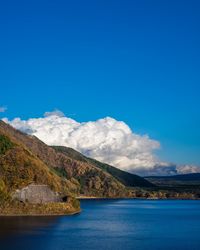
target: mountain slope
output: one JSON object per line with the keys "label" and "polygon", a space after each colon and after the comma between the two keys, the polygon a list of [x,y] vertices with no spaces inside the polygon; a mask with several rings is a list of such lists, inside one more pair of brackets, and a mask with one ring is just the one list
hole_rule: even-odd
{"label": "mountain slope", "polygon": [[[77,196],[82,195],[82,196],[109,197],[113,198],[126,197],[155,198],[159,198],[164,199],[169,198],[184,199],[182,198],[193,199],[199,199],[200,195],[200,189],[181,189],[159,186],[151,188],[148,181],[144,183],[143,178],[124,172],[108,165],[86,157],[72,149],[61,147],[52,147],[48,146],[37,138],[23,133],[15,129],[2,121],[0,121],[0,214],[4,213],[12,214],[16,212],[19,214],[38,214],[62,214],[79,208],[77,201],[73,199],[68,203],[69,207],[62,203],[51,206],[47,205],[34,207],[26,204],[24,205],[18,203],[8,207],[4,206],[2,201],[9,200],[10,196],[15,189],[26,187],[29,183],[44,184],[49,186],[52,190],[57,191],[63,194],[73,194]],[[147,184],[144,188],[139,187]]]}
{"label": "mountain slope", "polygon": [[36,156],[57,174],[76,186],[77,189],[70,190],[78,195],[80,194],[89,196],[108,197],[126,197],[130,195],[126,187],[110,174],[98,168],[87,162],[79,161],[69,157],[62,153],[58,152],[54,149],[48,146],[41,141],[37,138],[33,136],[27,135],[13,128],[9,125],[0,120],[0,128],[6,132],[10,136],[17,140],[25,146],[31,152]]}
{"label": "mountain slope", "polygon": [[59,177],[55,173],[51,172],[49,168],[41,161],[32,155],[28,150],[24,148],[8,137],[4,135],[0,132],[0,148],[2,148],[2,140],[11,146],[2,152],[0,154],[0,178],[5,184],[9,192],[23,187],[33,182],[41,184],[46,184],[52,187],[54,190],[59,192],[64,191],[63,186],[65,186],[67,192],[67,184]]}
{"label": "mountain slope", "polygon": [[51,148],[53,148],[59,152],[60,152],[71,158],[75,159],[79,161],[91,164],[96,167],[110,174],[123,184],[126,186],[133,187],[153,187],[156,186],[143,178],[137,175],[126,172],[114,167],[104,163],[98,161],[87,157],[83,155],[75,150],[71,148],[60,146],[54,146]]}
{"label": "mountain slope", "polygon": [[[25,187],[31,183],[48,185],[52,190],[58,192],[64,196],[69,195],[69,191],[70,187],[68,181],[61,178],[50,170],[41,160],[36,157],[26,148],[20,143],[16,140],[10,136],[0,127],[0,214],[33,214],[46,214],[55,213],[53,214],[62,213],[75,212],[79,207],[78,203],[72,203],[70,202],[62,204],[40,205],[34,207],[27,203],[23,204],[12,200],[12,194],[18,189]],[[40,212],[38,209],[40,206]]]}

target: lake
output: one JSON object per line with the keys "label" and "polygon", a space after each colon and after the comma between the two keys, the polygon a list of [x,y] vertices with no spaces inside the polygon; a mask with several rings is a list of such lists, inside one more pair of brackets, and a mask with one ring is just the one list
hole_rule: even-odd
{"label": "lake", "polygon": [[135,250],[146,250],[150,249],[155,250],[200,250],[200,201],[168,200],[142,200],[121,199],[117,200],[81,200],[82,213],[74,216],[36,217],[0,217],[0,250],[65,250],[69,249],[86,250],[91,249],[100,250],[124,250],[128,249]]}

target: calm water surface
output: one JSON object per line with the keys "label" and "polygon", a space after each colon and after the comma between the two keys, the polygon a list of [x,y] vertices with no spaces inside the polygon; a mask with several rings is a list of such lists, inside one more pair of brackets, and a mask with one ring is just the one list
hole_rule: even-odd
{"label": "calm water surface", "polygon": [[80,202],[83,210],[81,214],[73,216],[53,217],[0,217],[0,250],[64,250],[69,249],[86,250],[90,249],[99,250],[115,250],[119,249],[146,250],[150,249],[155,250],[200,250],[200,201],[172,201],[132,200],[85,200]]}

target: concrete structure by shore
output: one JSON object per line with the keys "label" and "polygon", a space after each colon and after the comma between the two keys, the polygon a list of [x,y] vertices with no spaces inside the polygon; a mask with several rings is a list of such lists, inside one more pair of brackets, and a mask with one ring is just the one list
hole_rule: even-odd
{"label": "concrete structure by shore", "polygon": [[16,190],[12,197],[14,199],[16,199],[23,202],[27,202],[35,204],[47,203],[54,202],[62,202],[63,200],[61,196],[57,193],[51,190],[49,186],[47,185],[43,185],[31,184],[19,190]]}

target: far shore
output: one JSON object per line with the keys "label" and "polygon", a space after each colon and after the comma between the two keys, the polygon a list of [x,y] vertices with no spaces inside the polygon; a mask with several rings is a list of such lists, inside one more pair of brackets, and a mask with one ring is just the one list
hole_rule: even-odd
{"label": "far shore", "polygon": [[101,200],[105,199],[103,200],[110,199],[136,199],[138,198],[130,197],[101,197],[87,196],[79,196],[77,197],[75,198],[79,200],[95,199],[93,200],[98,199],[103,199]]}
{"label": "far shore", "polygon": [[177,197],[173,198],[160,198],[156,197],[152,198],[136,197],[102,197],[86,196],[79,196],[77,197],[76,198],[76,199],[81,200],[91,200],[89,199],[94,200],[96,199],[101,200],[99,199],[105,200],[110,199],[108,200],[121,199],[125,199],[142,200],[200,200],[200,198],[175,198]]}

